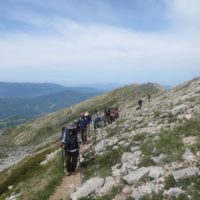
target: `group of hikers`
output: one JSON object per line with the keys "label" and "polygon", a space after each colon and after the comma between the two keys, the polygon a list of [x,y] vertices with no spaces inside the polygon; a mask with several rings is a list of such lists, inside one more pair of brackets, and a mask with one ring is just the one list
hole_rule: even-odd
{"label": "group of hikers", "polygon": [[[65,152],[65,156],[66,164],[65,166],[67,171],[67,175],[69,176],[76,173],[77,163],[80,158],[79,154],[80,144],[84,144],[83,145],[88,143],[88,137],[90,133],[90,127],[93,122],[93,125],[94,131],[102,125],[105,126],[114,122],[119,116],[119,107],[115,106],[111,108],[104,108],[104,112],[99,113],[96,109],[92,118],[88,112],[84,114],[82,113],[79,119],[70,124],[66,127],[62,127],[61,145]],[[138,99],[137,104],[138,102],[138,107],[136,107],[136,110],[141,110],[143,102],[143,100],[142,99]],[[151,99],[151,94],[148,94],[147,98],[149,103]]]}
{"label": "group of hikers", "polygon": [[100,122],[103,122],[104,127],[108,124],[110,124],[119,117],[119,111],[118,107],[114,107],[110,108],[105,108],[103,114],[99,113],[96,109],[92,118],[88,112],[84,114],[82,113],[79,119],[70,124],[66,127],[62,127],[61,143],[61,147],[64,149],[65,153],[65,165],[68,177],[69,176],[73,174],[76,174],[76,170],[78,161],[79,155],[80,144],[84,144],[83,145],[88,143],[88,137],[90,133],[90,127],[93,121],[93,126],[95,130],[100,127]]}

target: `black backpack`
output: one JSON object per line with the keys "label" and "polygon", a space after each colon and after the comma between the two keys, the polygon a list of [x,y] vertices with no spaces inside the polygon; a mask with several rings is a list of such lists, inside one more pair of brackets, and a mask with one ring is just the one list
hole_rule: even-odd
{"label": "black backpack", "polygon": [[78,136],[76,130],[67,130],[67,134],[65,140],[65,150],[69,151],[74,150],[79,148],[78,141],[77,142],[78,138],[77,138]]}

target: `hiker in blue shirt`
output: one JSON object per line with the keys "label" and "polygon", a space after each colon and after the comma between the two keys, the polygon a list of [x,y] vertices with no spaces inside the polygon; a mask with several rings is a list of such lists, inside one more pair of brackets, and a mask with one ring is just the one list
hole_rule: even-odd
{"label": "hiker in blue shirt", "polygon": [[83,144],[85,144],[87,141],[86,128],[87,130],[87,120],[84,115],[85,114],[81,114],[81,116],[79,120],[79,122],[80,132]]}

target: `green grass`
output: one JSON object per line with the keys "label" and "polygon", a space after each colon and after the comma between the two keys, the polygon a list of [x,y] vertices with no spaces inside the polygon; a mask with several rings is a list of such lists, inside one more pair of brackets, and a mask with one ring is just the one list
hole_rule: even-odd
{"label": "green grass", "polygon": [[14,189],[13,191],[22,193],[21,199],[26,200],[44,200],[48,199],[53,192],[56,186],[61,180],[64,174],[63,169],[61,163],[61,155],[58,155],[55,161],[51,162],[45,167],[40,166],[39,163],[45,159],[47,154],[55,150],[55,147],[51,147],[39,153],[34,156],[28,158],[18,165],[7,170],[2,172],[0,175],[0,196],[1,194],[0,200],[4,199],[5,197],[9,196],[10,192],[7,187],[14,184]]}
{"label": "green grass", "polygon": [[140,133],[142,134],[138,134],[134,136],[133,140],[136,141],[144,141],[146,139],[147,135],[146,133]]}
{"label": "green grass", "polygon": [[[191,196],[191,198],[189,199],[195,200],[199,200],[200,198],[200,176],[198,175],[196,176],[194,176],[182,179],[177,182],[174,180],[173,176],[169,176],[165,178],[165,189],[169,189],[173,187],[181,187],[187,194]],[[181,196],[183,197],[179,197],[179,200],[186,200],[189,198],[185,195]]]}
{"label": "green grass", "polygon": [[[182,141],[182,137],[193,136],[199,136],[200,134],[199,132],[200,128],[200,118],[196,118],[198,119],[193,119],[186,122],[183,125],[172,130],[166,131],[161,131],[160,136],[159,134],[159,139],[155,141],[153,138],[149,138],[146,142],[141,145],[141,149],[144,155],[144,157],[141,162],[142,167],[143,166],[147,166],[152,165],[152,161],[150,159],[151,156],[157,156],[162,153],[166,154],[167,156],[167,160],[165,161],[170,162],[180,160],[183,154],[185,149],[184,145]],[[199,151],[200,149],[200,144],[199,143],[192,145],[190,148],[195,152]],[[141,136],[139,134],[139,137],[143,137],[140,139],[144,140],[145,139],[145,135]]]}
{"label": "green grass", "polygon": [[120,162],[122,154],[130,149],[127,146],[126,148],[122,148],[118,150],[113,150],[111,149],[107,151],[102,155],[94,156],[96,155],[90,156],[90,158],[89,159],[81,163],[82,171],[83,169],[84,179],[86,180],[95,176],[103,177],[110,176],[112,171],[111,172],[111,167]]}

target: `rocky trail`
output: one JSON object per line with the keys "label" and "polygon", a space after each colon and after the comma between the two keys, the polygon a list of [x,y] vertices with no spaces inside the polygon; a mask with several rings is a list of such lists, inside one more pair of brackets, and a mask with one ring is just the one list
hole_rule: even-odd
{"label": "rocky trail", "polygon": [[[200,173],[199,167],[200,157],[200,151],[198,144],[200,140],[198,124],[200,109],[199,99],[200,89],[200,78],[188,83],[185,83],[174,89],[166,92],[152,99],[149,104],[146,100],[141,111],[136,111],[136,107],[130,102],[121,108],[121,118],[112,124],[104,128],[97,130],[97,134],[93,135],[94,145],[90,151],[94,154],[86,161],[96,159],[94,174],[74,192],[70,196],[72,200],[78,200],[89,196],[93,199],[107,199],[120,200],[133,199],[138,200],[148,196],[148,199],[171,199],[175,198],[188,199],[200,199],[199,186],[198,182]],[[102,174],[101,168],[104,168],[106,173]],[[120,188],[120,191],[113,192],[113,188],[116,190]],[[188,189],[189,182],[192,189]],[[95,175],[101,172],[101,176]],[[87,166],[88,170],[92,166]],[[111,163],[108,166],[106,162]]]}
{"label": "rocky trail", "polygon": [[84,182],[81,181],[80,173],[69,177],[65,176],[60,184],[56,189],[50,200],[67,200],[67,198],[73,200],[85,199],[98,200],[168,200],[176,199],[187,200],[200,200],[200,137],[200,78],[197,78],[168,91],[162,91],[158,94],[153,95],[150,103],[143,97],[144,103],[141,110],[136,110],[136,102],[127,101],[120,104],[120,118],[111,124],[91,132],[90,141],[90,145],[82,146],[81,151],[82,157],[81,162],[82,170],[84,173]]}
{"label": "rocky trail", "polygon": [[[57,187],[54,193],[50,198],[49,200],[68,200],[69,198],[70,192],[79,186],[80,186],[82,180],[82,176],[79,171],[78,173],[77,171],[76,175],[67,176],[65,175],[60,185],[58,186]],[[86,144],[88,145],[81,146],[80,153],[81,154],[83,154],[90,146],[90,144]]]}

